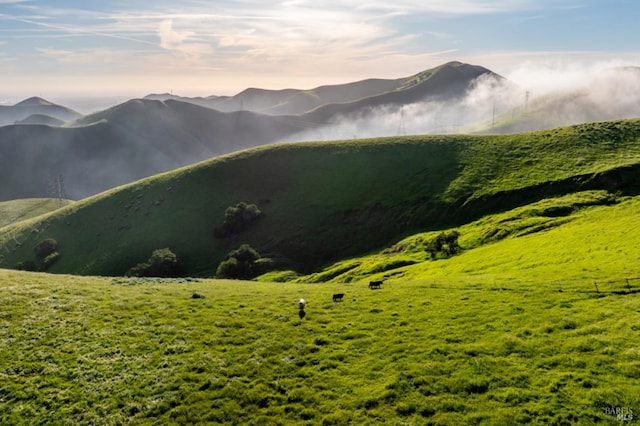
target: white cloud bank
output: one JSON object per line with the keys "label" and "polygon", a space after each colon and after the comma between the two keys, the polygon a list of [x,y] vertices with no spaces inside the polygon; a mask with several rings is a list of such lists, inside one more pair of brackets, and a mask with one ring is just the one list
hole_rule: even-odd
{"label": "white cloud bank", "polygon": [[533,64],[523,65],[515,70],[510,80],[484,76],[476,80],[463,97],[452,101],[429,99],[406,106],[385,105],[344,116],[337,117],[328,125],[291,136],[288,141],[334,140],[412,134],[444,134],[466,132],[478,128],[489,129],[502,117],[519,117],[526,111],[531,112],[530,117],[513,127],[512,131],[523,131],[602,120],[640,117],[640,68],[630,66],[622,61],[593,63],[590,67],[567,64],[554,66],[550,64],[537,67]]}

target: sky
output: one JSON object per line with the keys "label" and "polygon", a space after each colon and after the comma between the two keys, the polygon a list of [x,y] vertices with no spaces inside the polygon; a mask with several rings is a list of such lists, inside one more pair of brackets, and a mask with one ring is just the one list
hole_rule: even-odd
{"label": "sky", "polygon": [[636,0],[340,0],[208,0],[0,0],[0,104],[11,104],[30,96],[40,96],[50,100],[92,98],[111,99],[141,97],[150,93],[172,93],[185,96],[233,95],[248,87],[309,89],[326,84],[338,84],[370,78],[401,78],[455,60],[483,66],[521,84],[542,84],[558,77],[570,81],[580,70],[615,65],[640,65],[640,2]]}

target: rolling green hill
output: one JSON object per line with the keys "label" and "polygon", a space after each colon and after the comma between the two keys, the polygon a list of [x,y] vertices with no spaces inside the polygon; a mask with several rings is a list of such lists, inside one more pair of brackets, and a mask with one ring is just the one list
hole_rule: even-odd
{"label": "rolling green hill", "polygon": [[44,199],[25,199],[0,202],[0,228],[5,226],[31,218],[47,213],[72,203],[72,200],[63,200],[50,198]]}
{"label": "rolling green hill", "polygon": [[[454,228],[460,235],[459,242],[463,252],[448,258],[432,259],[428,251],[429,244],[441,231],[414,234],[374,254],[342,260],[316,273],[297,278],[297,282],[352,282],[389,279],[406,281],[454,278],[463,281],[475,281],[509,280],[515,283],[542,282],[557,289],[576,288],[596,290],[593,282],[599,282],[604,290],[625,290],[625,278],[633,278],[636,286],[640,285],[640,231],[640,197],[617,197],[605,190],[579,192],[559,197],[550,198],[502,213],[486,216],[476,221]],[[287,274],[264,274],[261,280],[276,281]]]}
{"label": "rolling green hill", "polygon": [[[636,418],[640,405],[640,357],[637,318],[640,301],[640,120],[624,120],[504,136],[427,136],[269,146],[236,153],[130,184],[31,219],[0,227],[0,268],[34,258],[34,246],[51,237],[58,242],[59,258],[49,271],[69,275],[0,270],[0,423],[299,425],[396,424],[614,424]],[[261,275],[260,281],[293,280],[287,283],[232,281],[192,278],[170,279],[76,276],[80,274],[121,275],[128,268],[147,259],[154,248],[169,247],[184,259],[189,274],[210,275],[226,252],[246,242],[279,262],[280,270]],[[227,208],[241,202],[256,203],[265,216],[246,230],[220,240],[213,235]],[[460,253],[432,259],[428,250],[438,234],[459,231]],[[369,290],[368,280],[385,279],[381,290]],[[298,313],[297,299],[307,299],[304,317]],[[334,293],[344,293],[343,302],[332,302]]]}
{"label": "rolling green hill", "polygon": [[[276,145],[240,152],[157,176],[84,200],[47,216],[0,229],[0,266],[10,268],[33,258],[33,248],[41,241],[53,237],[59,244],[59,258],[49,271],[59,273],[121,275],[134,265],[147,260],[154,249],[168,247],[184,261],[187,275],[211,276],[227,253],[246,242],[275,263],[270,267],[305,274],[316,272],[336,261],[392,246],[403,238],[420,232],[444,230],[465,225],[492,213],[500,213],[554,197],[592,190],[606,191],[595,204],[611,204],[610,197],[633,196],[640,191],[640,119],[590,124],[517,135],[489,136],[419,136],[350,141]],[[265,216],[247,230],[225,238],[216,238],[213,231],[223,222],[226,209],[241,202],[256,204]]]}

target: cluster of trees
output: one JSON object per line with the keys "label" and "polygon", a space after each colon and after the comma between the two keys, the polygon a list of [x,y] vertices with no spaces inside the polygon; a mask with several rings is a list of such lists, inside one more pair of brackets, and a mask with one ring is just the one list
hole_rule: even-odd
{"label": "cluster of trees", "polygon": [[[250,279],[256,276],[271,260],[263,259],[258,252],[247,244],[244,244],[239,248],[230,252],[218,266],[216,274],[219,278],[240,279]],[[162,277],[169,278],[182,276],[185,272],[184,262],[168,248],[161,248],[153,251],[148,261],[135,265],[126,272],[125,276],[136,277]],[[263,214],[255,204],[241,202],[236,205],[226,208],[224,222],[215,228],[214,235],[218,238],[224,238],[235,235],[245,230],[262,218]]]}
{"label": "cluster of trees", "polygon": [[35,260],[29,260],[21,262],[16,265],[16,269],[30,271],[46,271],[59,259],[60,255],[58,251],[58,242],[54,239],[51,238],[40,241],[34,248]]}
{"label": "cluster of trees", "polygon": [[260,254],[248,244],[243,244],[238,249],[231,251],[219,265],[216,272],[217,277],[231,279],[249,279],[255,276],[258,271],[258,263],[261,258]]}
{"label": "cluster of trees", "polygon": [[128,270],[125,274],[126,276],[137,277],[155,277],[172,278],[182,276],[184,272],[184,266],[182,260],[168,248],[164,248],[162,249],[157,249],[152,252],[151,256],[147,262],[140,263]]}
{"label": "cluster of trees", "polygon": [[448,258],[460,252],[461,250],[458,240],[460,233],[454,230],[448,233],[442,233],[429,242],[425,250],[429,253],[432,259],[443,258]]}
{"label": "cluster of trees", "polygon": [[225,218],[222,224],[216,227],[214,231],[214,236],[217,238],[224,238],[238,234],[254,224],[264,216],[260,209],[254,204],[249,204],[241,202],[234,206],[228,207],[225,212]]}

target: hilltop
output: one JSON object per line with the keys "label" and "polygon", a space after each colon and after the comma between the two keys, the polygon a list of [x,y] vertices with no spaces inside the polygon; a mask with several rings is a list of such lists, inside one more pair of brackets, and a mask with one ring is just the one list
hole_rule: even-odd
{"label": "hilltop", "polygon": [[[549,198],[596,189],[615,197],[637,195],[640,188],[637,180],[640,157],[640,119],[589,124],[516,135],[470,136],[419,136],[331,142],[274,145],[231,154],[137,182],[73,204],[44,217],[0,229],[1,266],[10,268],[33,257],[33,248],[40,241],[51,237],[59,242],[61,256],[50,272],[80,274],[121,275],[136,264],[146,261],[153,250],[168,247],[184,260],[187,275],[211,276],[228,253],[246,242],[274,263],[268,268],[306,275],[339,260],[392,246],[403,238],[420,232],[445,230],[473,222],[489,214],[504,212]],[[242,202],[256,205],[265,216],[249,229],[219,239],[214,232],[225,219],[225,210]]]}

